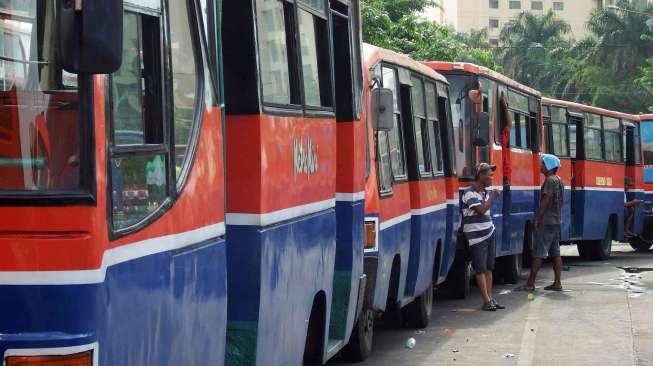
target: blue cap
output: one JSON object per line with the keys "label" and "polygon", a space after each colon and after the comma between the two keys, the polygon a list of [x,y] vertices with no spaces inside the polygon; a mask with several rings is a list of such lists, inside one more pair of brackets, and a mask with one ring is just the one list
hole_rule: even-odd
{"label": "blue cap", "polygon": [[548,171],[550,171],[556,168],[559,168],[561,163],[560,164],[560,159],[554,155],[550,154],[542,154],[541,159]]}

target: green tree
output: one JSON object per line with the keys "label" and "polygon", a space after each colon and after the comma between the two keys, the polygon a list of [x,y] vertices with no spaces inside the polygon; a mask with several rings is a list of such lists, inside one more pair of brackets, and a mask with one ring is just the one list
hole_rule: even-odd
{"label": "green tree", "polygon": [[527,85],[539,88],[546,86],[541,84],[546,61],[552,51],[560,52],[565,48],[569,48],[570,44],[564,37],[568,34],[571,28],[567,22],[556,17],[552,10],[542,16],[527,12],[522,12],[516,19],[503,27],[500,33],[500,40],[499,57],[504,69],[510,76]]}
{"label": "green tree", "polygon": [[653,6],[648,6],[644,11],[640,11],[639,2],[624,0],[619,0],[616,5],[622,10],[614,10],[607,8],[598,9],[593,12],[588,23],[588,28],[596,40],[596,47],[588,55],[588,61],[608,67],[614,72],[626,75],[631,75],[637,72],[638,68],[645,64],[645,59],[653,53],[653,44],[644,37],[653,35],[647,24],[648,14],[653,14]]}
{"label": "green tree", "polygon": [[418,15],[423,12],[426,7],[438,5],[434,0],[362,0],[363,32],[363,38],[365,42],[411,56],[414,60],[423,61],[437,60],[442,61],[462,61],[473,62],[497,70],[501,69],[487,49],[471,47],[465,44],[452,28],[422,18]]}

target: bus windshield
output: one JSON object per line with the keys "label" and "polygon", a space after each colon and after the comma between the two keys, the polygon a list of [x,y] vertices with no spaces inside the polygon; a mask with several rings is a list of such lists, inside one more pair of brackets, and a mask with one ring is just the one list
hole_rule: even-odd
{"label": "bus windshield", "polygon": [[642,121],[640,125],[641,129],[641,135],[643,155],[643,163],[645,166],[644,175],[644,179],[646,183],[653,183],[653,121],[649,120],[650,121]]}
{"label": "bus windshield", "polygon": [[456,174],[462,178],[472,176],[473,159],[472,154],[473,150],[471,142],[471,107],[468,92],[471,85],[471,76],[448,75],[447,78],[451,85],[450,89],[452,116],[455,144],[455,148]]}
{"label": "bus windshield", "polygon": [[55,18],[55,2],[46,0],[0,0],[0,111],[0,191],[66,191],[80,189],[80,118],[76,76],[65,72],[55,64],[56,41]]}

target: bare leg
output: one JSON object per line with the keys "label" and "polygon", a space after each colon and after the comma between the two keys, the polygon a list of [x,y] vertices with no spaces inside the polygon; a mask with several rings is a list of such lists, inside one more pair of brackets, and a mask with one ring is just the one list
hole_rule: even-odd
{"label": "bare leg", "polygon": [[489,303],[491,299],[488,294],[486,281],[485,276],[486,278],[485,273],[480,273],[482,274],[477,274],[475,275],[476,281],[480,291],[485,303]]}
{"label": "bare leg", "polygon": [[489,272],[485,272],[486,286],[487,293],[489,298],[491,299],[493,298],[492,294],[493,284],[493,272],[491,271],[487,271]]}
{"label": "bare leg", "polygon": [[558,256],[553,258],[553,266],[555,279],[554,280],[554,287],[558,288],[562,287],[561,283],[561,279],[562,261],[561,256]]}
{"label": "bare leg", "polygon": [[633,219],[633,215],[628,215],[625,221],[624,229],[625,233],[625,235],[630,236],[634,236],[634,235],[630,229],[631,229],[632,219]]}
{"label": "bare leg", "polygon": [[531,265],[531,269],[529,277],[527,283],[527,287],[534,287],[538,272],[542,265],[542,258],[534,258]]}

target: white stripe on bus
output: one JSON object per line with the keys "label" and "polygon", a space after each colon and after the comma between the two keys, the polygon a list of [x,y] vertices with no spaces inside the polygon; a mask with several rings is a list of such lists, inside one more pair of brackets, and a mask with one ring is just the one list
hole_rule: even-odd
{"label": "white stripe on bus", "polygon": [[225,234],[225,223],[218,223],[189,231],[143,240],[107,250],[103,254],[101,265],[99,269],[83,270],[39,271],[0,271],[0,285],[73,285],[101,283],[105,281],[107,268],[123,263],[151,255],[185,248],[221,236]]}

